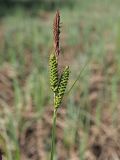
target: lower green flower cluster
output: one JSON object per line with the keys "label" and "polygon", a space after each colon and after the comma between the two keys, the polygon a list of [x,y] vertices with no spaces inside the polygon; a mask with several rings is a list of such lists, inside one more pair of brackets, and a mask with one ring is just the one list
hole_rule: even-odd
{"label": "lower green flower cluster", "polygon": [[65,89],[66,89],[69,78],[69,72],[70,74],[69,67],[70,66],[66,66],[63,71],[60,77],[61,78],[57,78],[59,77],[58,72],[58,64],[56,56],[53,54],[51,54],[49,60],[49,66],[50,78],[50,82],[51,88],[53,91],[55,96],[54,99],[54,105],[57,109],[59,107],[62,101],[65,91]]}
{"label": "lower green flower cluster", "polygon": [[53,53],[50,55],[49,62],[49,67],[50,77],[50,81],[51,89],[54,91],[52,92],[56,92],[58,87],[58,71],[57,66],[58,68],[58,63],[55,55]]}

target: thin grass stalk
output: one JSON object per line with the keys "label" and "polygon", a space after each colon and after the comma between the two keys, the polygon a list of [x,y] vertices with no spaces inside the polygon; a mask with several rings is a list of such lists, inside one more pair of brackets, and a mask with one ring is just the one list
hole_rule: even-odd
{"label": "thin grass stalk", "polygon": [[55,134],[56,130],[56,120],[57,114],[57,110],[55,107],[53,114],[53,121],[52,132],[52,136],[51,149],[51,156],[50,160],[53,160],[54,159],[55,147],[55,143],[56,135],[55,137],[56,132]]}

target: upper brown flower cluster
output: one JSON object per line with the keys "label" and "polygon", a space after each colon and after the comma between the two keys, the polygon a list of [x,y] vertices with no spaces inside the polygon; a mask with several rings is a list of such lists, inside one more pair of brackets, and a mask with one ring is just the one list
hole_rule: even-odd
{"label": "upper brown flower cluster", "polygon": [[54,19],[53,28],[54,42],[54,47],[56,55],[57,57],[59,55],[60,51],[59,41],[60,35],[60,15],[59,11],[57,11]]}

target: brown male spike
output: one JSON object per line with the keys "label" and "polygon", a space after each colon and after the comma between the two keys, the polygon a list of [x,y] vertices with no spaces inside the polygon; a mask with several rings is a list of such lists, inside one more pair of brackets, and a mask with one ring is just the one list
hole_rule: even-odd
{"label": "brown male spike", "polygon": [[56,55],[57,57],[59,55],[60,51],[59,41],[60,31],[60,15],[59,11],[57,11],[54,19],[53,28],[54,42],[54,47]]}

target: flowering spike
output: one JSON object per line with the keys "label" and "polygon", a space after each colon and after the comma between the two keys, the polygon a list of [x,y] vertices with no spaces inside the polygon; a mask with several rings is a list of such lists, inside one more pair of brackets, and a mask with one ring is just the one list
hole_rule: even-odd
{"label": "flowering spike", "polygon": [[66,87],[67,87],[67,85],[69,77],[69,71],[70,73],[69,68],[70,67],[66,66],[65,69],[64,69],[62,74],[60,80],[58,88],[56,97],[55,98],[55,106],[57,109],[60,105],[64,95]]}
{"label": "flowering spike", "polygon": [[60,51],[59,41],[60,31],[60,15],[59,11],[57,11],[54,19],[53,28],[54,44],[54,47],[56,55],[57,57],[59,55]]}
{"label": "flowering spike", "polygon": [[52,88],[53,92],[56,92],[58,87],[58,72],[57,68],[58,64],[57,59],[55,55],[55,54],[52,53],[50,56],[49,61],[49,68],[50,80],[51,90]]}

